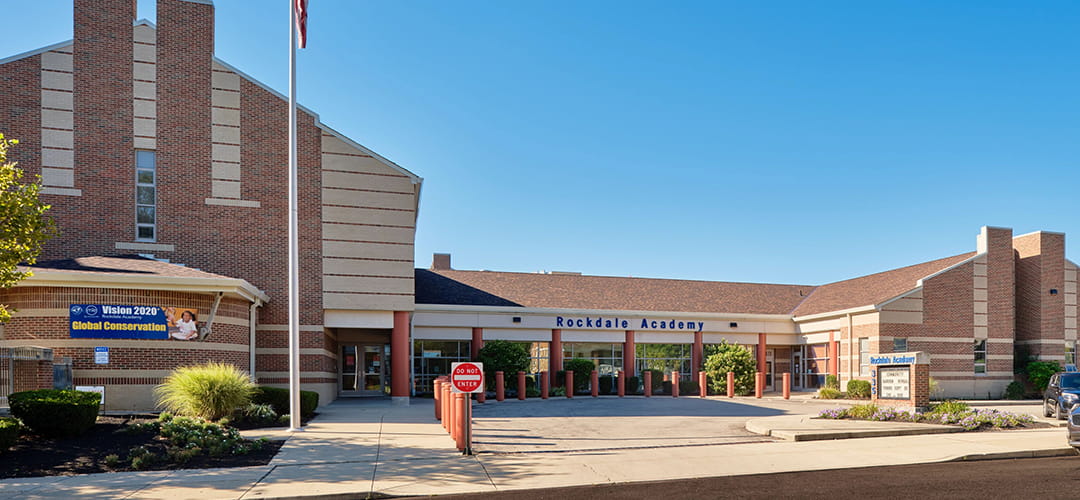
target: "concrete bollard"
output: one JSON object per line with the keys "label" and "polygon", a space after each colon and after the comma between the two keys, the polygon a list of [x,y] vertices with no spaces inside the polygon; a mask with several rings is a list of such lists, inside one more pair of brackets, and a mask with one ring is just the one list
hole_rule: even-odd
{"label": "concrete bollard", "polygon": [[643,379],[644,397],[652,397],[652,371],[643,371]]}
{"label": "concrete bollard", "polygon": [[496,371],[495,375],[496,385],[496,401],[500,402],[504,401],[505,397],[505,392],[504,373],[501,371]]}
{"label": "concrete bollard", "polygon": [[783,399],[790,399],[790,373],[786,372],[782,374],[783,392]]}
{"label": "concrete bollard", "polygon": [[545,400],[549,398],[549,375],[548,371],[541,371],[541,398]]}
{"label": "concrete bollard", "polygon": [[617,393],[620,398],[625,397],[625,372],[619,371],[617,374]]}
{"label": "concrete bollard", "polygon": [[598,370],[592,370],[591,375],[591,396],[594,398],[598,397],[599,393],[599,385]]}
{"label": "concrete bollard", "polygon": [[447,412],[443,414],[449,418],[444,418],[448,432],[452,439],[455,437],[455,430],[454,423],[456,420],[456,407],[453,403],[453,392],[449,392],[444,394],[446,401],[446,408]]}
{"label": "concrete bollard", "polygon": [[476,394],[476,398],[477,402],[482,404],[486,402],[486,392],[487,388],[486,385],[486,381],[485,384],[484,391],[477,393]]}
{"label": "concrete bollard", "polygon": [[735,393],[734,388],[735,385],[734,380],[734,372],[729,371],[727,374],[727,395],[729,398],[733,398]]}
{"label": "concrete bollard", "polygon": [[450,422],[452,415],[450,400],[451,400],[451,388],[449,383],[444,383],[442,387],[443,392],[441,404],[442,408],[442,423],[445,430],[449,433],[450,431]]}
{"label": "concrete bollard", "polygon": [[568,399],[573,397],[574,377],[574,372],[571,370],[567,370],[564,377],[565,379],[565,395]]}
{"label": "concrete bollard", "polygon": [[677,398],[679,397],[679,383],[680,379],[679,372],[673,371],[671,374],[671,384],[672,388],[671,393],[672,393],[672,397]]}
{"label": "concrete bollard", "polygon": [[464,393],[457,393],[455,396],[456,414],[457,416],[455,441],[459,451],[463,451],[465,447],[466,431],[465,431],[467,411],[467,405],[469,400]]}
{"label": "concrete bollard", "polygon": [[755,377],[755,397],[759,399],[762,398],[763,391],[764,387],[764,372],[756,372]]}
{"label": "concrete bollard", "polygon": [[439,378],[434,379],[434,411],[435,419],[441,421],[442,416],[441,405],[442,393],[441,395],[443,381]]}
{"label": "concrete bollard", "polygon": [[517,400],[526,400],[526,375],[524,371],[519,371],[517,374]]}
{"label": "concrete bollard", "polygon": [[699,371],[698,376],[699,390],[699,394],[700,398],[707,398],[707,372],[703,371]]}

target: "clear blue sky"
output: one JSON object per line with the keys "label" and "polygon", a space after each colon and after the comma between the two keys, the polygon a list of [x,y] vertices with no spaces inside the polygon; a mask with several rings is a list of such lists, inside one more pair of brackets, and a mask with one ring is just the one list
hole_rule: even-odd
{"label": "clear blue sky", "polygon": [[[417,266],[429,266],[431,252],[451,252],[456,268],[515,271],[562,270],[592,274],[739,281],[820,284],[973,250],[980,225],[1012,226],[1017,234],[1043,229],[1080,237],[1080,8],[1077,2],[930,2],[514,1],[391,1],[311,0],[309,48],[300,52],[299,99],[329,125],[425,178],[416,244]],[[217,0],[216,55],[278,90],[287,90],[287,0]],[[71,0],[38,0],[7,9],[0,58],[71,38]],[[154,1],[139,0],[140,16],[154,20]]]}

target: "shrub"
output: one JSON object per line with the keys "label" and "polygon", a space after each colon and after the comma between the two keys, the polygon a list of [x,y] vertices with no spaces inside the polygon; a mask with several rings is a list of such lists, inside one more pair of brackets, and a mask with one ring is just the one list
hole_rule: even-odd
{"label": "shrub", "polygon": [[868,399],[871,394],[871,384],[869,381],[861,380],[850,380],[847,385],[847,394],[849,398],[860,399]]}
{"label": "shrub", "polygon": [[487,387],[495,388],[495,372],[500,371],[504,372],[504,377],[508,381],[515,377],[518,371],[527,371],[529,363],[529,352],[522,344],[503,340],[490,340],[484,342],[483,347],[479,350],[478,361],[483,363]]}
{"label": "shrub", "polygon": [[662,381],[661,390],[662,394],[671,394],[672,392],[672,382],[668,381]]}
{"label": "shrub", "polygon": [[116,468],[120,466],[121,462],[119,455],[115,454],[110,454],[105,456],[104,460],[105,466],[112,468]]}
{"label": "shrub", "polygon": [[16,419],[12,418],[0,418],[0,452],[5,451],[15,444],[18,438],[21,426],[20,422]]}
{"label": "shrub", "polygon": [[1007,387],[1003,395],[1004,399],[1015,400],[1023,399],[1025,395],[1024,387],[1022,383],[1014,380]]}
{"label": "shrub", "polygon": [[[277,420],[278,414],[270,404],[260,404],[252,403],[237,411],[232,420],[234,422],[256,427],[268,426],[274,424]],[[226,425],[223,418],[219,423]]]}
{"label": "shrub", "polygon": [[[251,403],[262,405],[270,405],[275,412],[279,415],[286,415],[290,412],[289,389],[264,386],[257,386],[252,394]],[[301,390],[301,415],[305,418],[310,418],[314,413],[318,406],[319,394],[313,391],[305,391]]]}
{"label": "shrub", "polygon": [[864,404],[860,405],[855,405],[849,408],[846,412],[849,417],[857,419],[868,419],[878,412],[878,407],[873,404]]}
{"label": "shrub", "polygon": [[565,386],[565,370],[557,370],[551,383],[551,388],[557,387],[561,387]]}
{"label": "shrub", "polygon": [[532,386],[526,386],[526,398],[537,398],[541,396],[540,390]]}
{"label": "shrub", "polygon": [[626,394],[630,394],[633,395],[642,393],[641,384],[642,383],[640,378],[636,376],[626,377],[625,388]]}
{"label": "shrub", "polygon": [[721,344],[716,344],[713,348],[716,352],[707,358],[705,364],[705,370],[711,386],[716,393],[726,393],[727,387],[727,372],[735,372],[735,392],[740,395],[746,395],[752,392],[755,384],[756,362],[750,350],[743,346],[736,344],[728,344],[725,339]]}
{"label": "shrub", "polygon": [[833,389],[839,392],[840,386],[839,380],[837,376],[831,375],[827,375],[824,388]]}
{"label": "shrub", "polygon": [[679,382],[679,387],[680,395],[698,395],[700,391],[700,386],[697,380],[684,380]]}
{"label": "shrub", "polygon": [[820,399],[839,399],[843,398],[843,393],[839,390],[834,388],[828,387],[824,387],[819,389],[817,397]]}
{"label": "shrub", "polygon": [[574,358],[565,362],[566,371],[574,371],[574,388],[575,392],[581,392],[588,388],[590,381],[591,371],[595,369],[595,365],[593,361],[586,359],[578,358]]}
{"label": "shrub", "polygon": [[1060,365],[1056,362],[1042,361],[1032,361],[1026,365],[1026,372],[1029,380],[1040,393],[1046,390],[1050,377],[1056,373],[1062,370]]}
{"label": "shrub", "polygon": [[933,405],[928,413],[934,414],[955,413],[962,413],[970,410],[970,406],[964,402],[953,400],[947,400]]}
{"label": "shrub", "polygon": [[164,383],[155,389],[159,404],[173,413],[212,420],[217,420],[232,414],[236,409],[248,405],[256,386],[250,380],[248,375],[233,365],[222,363],[211,362],[207,364],[177,368],[167,377]]}
{"label": "shrub", "polygon": [[[244,454],[262,445],[244,440],[237,429],[226,427],[199,419],[186,417],[177,417],[161,425],[160,435],[168,440],[171,453],[169,458],[186,460],[205,451],[211,456],[236,455]],[[187,458],[183,454],[177,455],[173,448],[180,450],[199,450]]]}
{"label": "shrub", "polygon": [[550,388],[549,393],[549,397],[554,397],[558,396],[561,397],[566,395],[565,387],[560,386]]}
{"label": "shrub", "polygon": [[9,396],[11,414],[33,431],[45,436],[71,436],[80,434],[93,427],[98,415],[101,395],[97,393],[50,389],[14,393]]}

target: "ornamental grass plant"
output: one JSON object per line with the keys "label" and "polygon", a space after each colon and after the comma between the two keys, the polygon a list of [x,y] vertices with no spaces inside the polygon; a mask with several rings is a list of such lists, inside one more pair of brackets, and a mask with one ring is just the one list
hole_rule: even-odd
{"label": "ornamental grass plant", "polygon": [[215,421],[230,415],[238,408],[248,405],[256,386],[250,380],[248,374],[230,364],[211,362],[202,365],[188,366],[175,369],[155,391],[159,406],[175,414]]}

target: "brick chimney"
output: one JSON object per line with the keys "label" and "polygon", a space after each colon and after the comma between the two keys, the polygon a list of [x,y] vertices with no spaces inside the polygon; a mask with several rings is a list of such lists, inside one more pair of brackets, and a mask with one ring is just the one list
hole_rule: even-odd
{"label": "brick chimney", "polygon": [[1016,279],[1012,229],[984,226],[978,238],[978,252],[986,254],[986,268],[987,338],[1014,340],[1016,323],[1015,301]]}
{"label": "brick chimney", "polygon": [[431,266],[431,270],[452,270],[451,263],[451,254],[447,253],[434,253],[433,256],[433,261]]}
{"label": "brick chimney", "polygon": [[[1027,346],[1031,354],[1041,359],[1060,360],[1064,354],[1065,304],[1064,276],[1065,246],[1065,234],[1039,231],[1015,237],[1013,241],[1016,263],[1016,302],[1017,344]],[[1049,344],[1043,341],[1057,341]]]}

